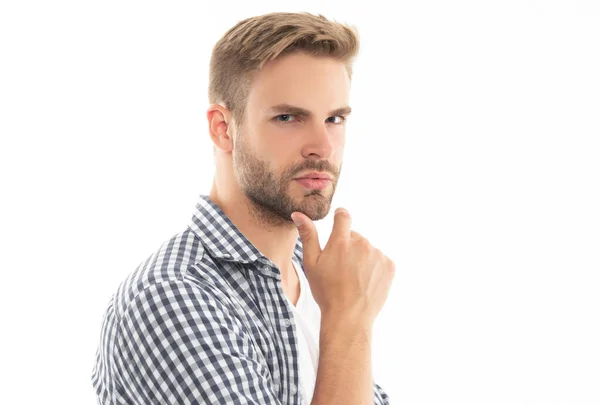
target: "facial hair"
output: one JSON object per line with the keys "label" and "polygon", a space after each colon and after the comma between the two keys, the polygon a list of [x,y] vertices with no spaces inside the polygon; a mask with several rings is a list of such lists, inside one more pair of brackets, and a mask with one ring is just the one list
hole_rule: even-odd
{"label": "facial hair", "polygon": [[[326,216],[330,209],[340,170],[336,170],[327,162],[308,160],[300,167],[293,167],[286,170],[280,175],[271,169],[268,161],[262,160],[255,154],[247,140],[247,135],[237,131],[237,135],[233,148],[233,157],[234,175],[242,191],[251,203],[250,212],[258,223],[266,228],[279,227],[285,225],[293,225],[291,214],[295,211],[302,212],[314,221],[322,219]],[[330,173],[333,177],[331,189],[317,190],[292,191],[297,185],[292,184],[297,175],[307,171],[322,171]]]}

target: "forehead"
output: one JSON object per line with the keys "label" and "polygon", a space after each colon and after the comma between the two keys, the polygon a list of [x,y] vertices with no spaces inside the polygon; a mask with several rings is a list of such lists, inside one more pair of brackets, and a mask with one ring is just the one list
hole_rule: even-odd
{"label": "forehead", "polygon": [[248,110],[255,112],[264,111],[275,105],[285,103],[303,107],[318,113],[328,111],[348,104],[350,82],[345,64],[340,61],[327,57],[317,57],[301,53],[294,53],[266,63],[263,68],[254,75],[248,98]]}

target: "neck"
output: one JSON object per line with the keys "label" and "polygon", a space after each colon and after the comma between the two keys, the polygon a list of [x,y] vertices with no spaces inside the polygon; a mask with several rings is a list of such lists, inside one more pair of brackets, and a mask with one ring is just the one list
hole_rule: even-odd
{"label": "neck", "polygon": [[287,281],[292,270],[292,258],[298,238],[298,231],[293,222],[278,223],[268,218],[268,213],[263,212],[252,203],[243,193],[235,194],[234,193],[223,195],[224,193],[213,186],[209,198],[221,209],[244,236],[267,258],[279,268],[282,279]]}

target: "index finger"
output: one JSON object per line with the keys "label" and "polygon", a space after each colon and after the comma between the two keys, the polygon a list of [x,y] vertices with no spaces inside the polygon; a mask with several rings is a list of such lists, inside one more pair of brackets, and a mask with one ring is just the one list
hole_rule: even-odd
{"label": "index finger", "polygon": [[334,216],[334,223],[333,227],[328,243],[332,240],[345,239],[350,238],[350,235],[352,219],[349,212],[344,208],[340,207],[336,209]]}

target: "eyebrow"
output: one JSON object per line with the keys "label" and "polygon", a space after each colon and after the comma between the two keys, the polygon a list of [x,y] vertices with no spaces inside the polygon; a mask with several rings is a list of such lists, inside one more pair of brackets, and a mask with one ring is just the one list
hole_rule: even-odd
{"label": "eyebrow", "polygon": [[[280,104],[270,107],[268,110],[270,113],[289,114],[297,115],[303,117],[310,117],[313,115],[310,111],[303,108],[287,104]],[[350,115],[352,110],[349,106],[345,106],[334,110],[329,112],[329,116],[344,115]]]}

